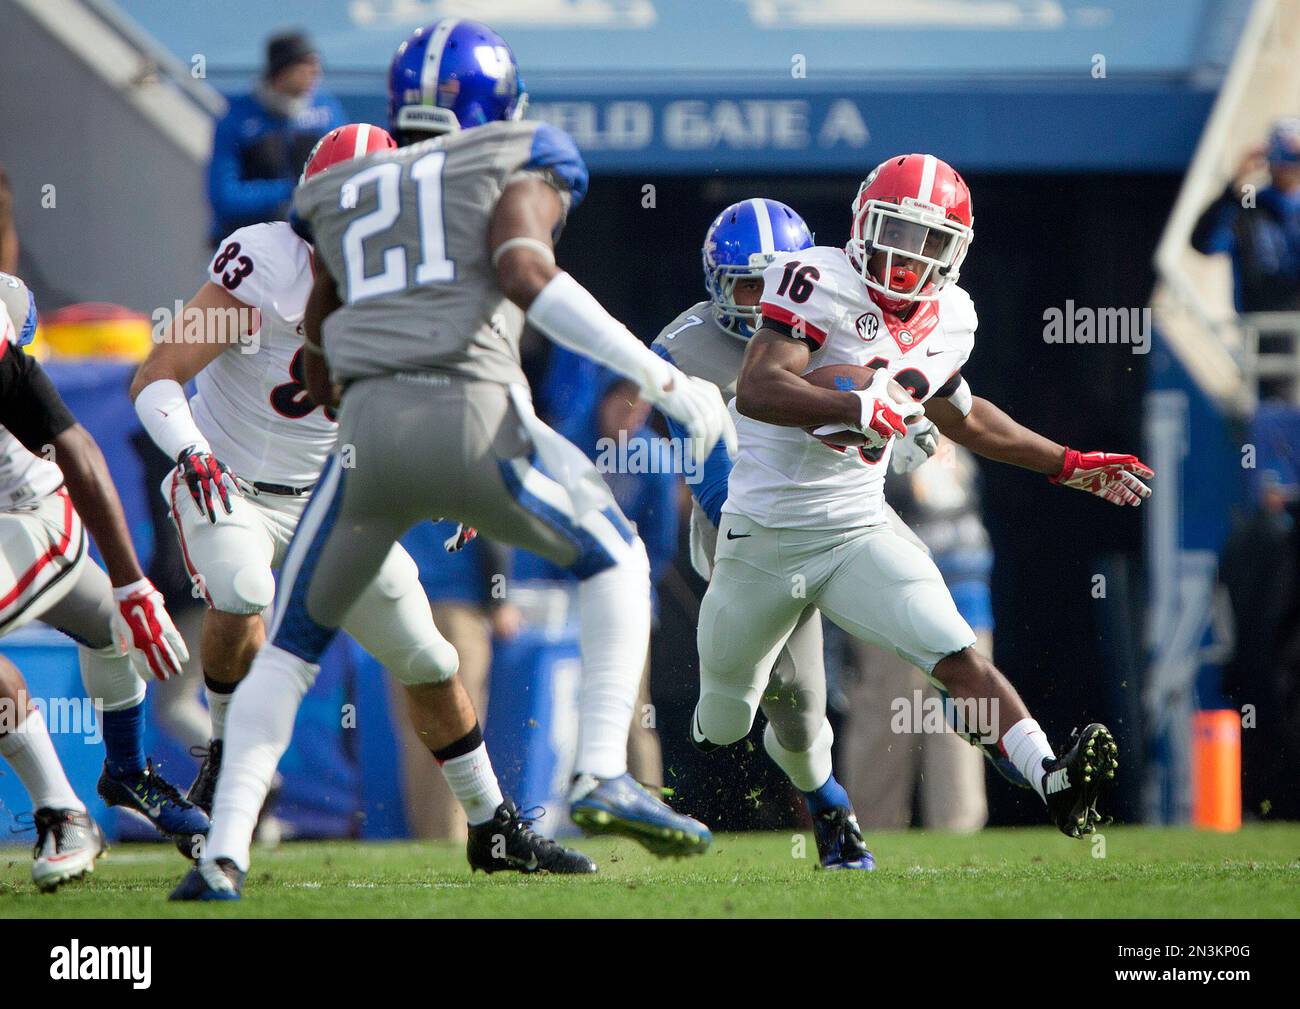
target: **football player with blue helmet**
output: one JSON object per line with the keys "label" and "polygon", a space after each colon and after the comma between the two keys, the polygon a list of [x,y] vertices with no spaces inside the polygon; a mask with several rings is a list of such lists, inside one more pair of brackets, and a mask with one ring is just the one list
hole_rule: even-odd
{"label": "football player with blue helmet", "polygon": [[[720,441],[734,448],[734,426],[716,387],[685,375],[648,349],[555,262],[553,243],[586,191],[587,171],[571,138],[548,124],[519,120],[526,101],[514,56],[502,37],[483,24],[451,18],[421,28],[400,45],[390,71],[390,124],[400,147],[336,166],[299,186],[294,208],[312,236],[319,269],[304,313],[304,385],[314,403],[338,408],[340,437],[290,544],[278,592],[285,601],[234,699],[207,854],[178,899],[237,898],[248,866],[252,825],[291,733],[295,709],[319,668],[320,657],[391,545],[420,517],[438,514],[545,557],[578,575],[582,669],[571,817],[583,830],[631,836],[659,855],[702,853],[712,840],[706,826],[673,810],[627,775],[627,740],[648,648],[651,588],[646,551],[587,456],[535,417],[518,350],[524,324],[634,381],[644,397],[684,426],[700,459]],[[471,824],[468,857],[473,867],[589,872],[595,865],[531,831],[532,819],[504,802],[494,816]],[[440,761],[463,763],[468,785],[487,761],[478,720],[468,706],[462,717],[445,719],[424,740]]]}
{"label": "football player with blue helmet", "polygon": [[[802,218],[788,206],[773,199],[755,198],[734,203],[717,215],[706,232],[701,254],[708,300],[694,304],[662,329],[651,349],[689,374],[713,383],[731,401],[748,341],[759,324],[763,270],[778,258],[813,246],[813,235]],[[808,608],[778,656],[761,707],[769,721],[763,738],[766,751],[805,797],[813,820],[821,867],[829,869],[871,869],[875,863],[862,838],[847,793],[831,773],[832,729],[826,717],[826,689],[821,621],[815,608]],[[692,564],[703,578],[709,578],[731,464],[725,453],[714,450],[696,479],[688,481],[694,500],[690,532]],[[669,427],[675,439],[685,436],[679,424],[669,419]]]}

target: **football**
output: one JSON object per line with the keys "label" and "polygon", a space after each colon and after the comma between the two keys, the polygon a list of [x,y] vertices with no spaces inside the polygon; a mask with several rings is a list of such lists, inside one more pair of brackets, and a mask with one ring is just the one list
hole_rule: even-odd
{"label": "football", "polygon": [[[802,375],[805,380],[818,387],[843,391],[862,390],[870,384],[876,369],[863,366],[843,364],[824,366]],[[858,432],[846,430],[817,438],[831,447],[857,447],[865,444],[865,436]],[[891,379],[889,385],[891,393],[901,397],[907,397],[906,389]],[[811,436],[817,426],[804,428]]]}

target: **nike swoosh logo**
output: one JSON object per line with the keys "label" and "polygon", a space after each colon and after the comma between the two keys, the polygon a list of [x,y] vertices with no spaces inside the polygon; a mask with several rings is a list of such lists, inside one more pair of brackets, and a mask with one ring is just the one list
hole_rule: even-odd
{"label": "nike swoosh logo", "polygon": [[945,353],[946,351],[941,349],[939,350],[927,349],[926,356],[936,356]]}
{"label": "nike swoosh logo", "polygon": [[728,540],[732,540],[742,538],[749,538],[753,534],[735,534],[732,530],[728,530],[726,535]]}

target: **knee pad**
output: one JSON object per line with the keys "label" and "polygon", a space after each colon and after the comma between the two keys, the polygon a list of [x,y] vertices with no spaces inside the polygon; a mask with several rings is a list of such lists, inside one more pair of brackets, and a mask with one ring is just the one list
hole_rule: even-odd
{"label": "knee pad", "polygon": [[442,683],[455,676],[459,668],[459,656],[453,645],[437,634],[405,648],[399,652],[395,649],[387,654],[374,656],[402,683],[408,686]]}
{"label": "knee pad", "polygon": [[118,711],[134,707],[143,701],[146,691],[146,684],[132,667],[127,656],[117,652],[115,644],[98,649],[91,649],[85,646],[79,647],[79,657],[83,683],[87,695],[100,711]]}
{"label": "knee pad", "polygon": [[787,749],[778,741],[773,725],[769,722],[764,731],[763,741],[765,750],[768,754],[800,791],[809,792],[821,786],[831,777],[834,734],[829,721],[824,718],[807,748],[796,750]]}
{"label": "knee pad", "polygon": [[[774,741],[785,749],[797,752],[805,751],[812,747],[823,725],[827,725],[824,705],[813,706],[803,702],[803,691],[786,690],[773,697],[770,693],[764,697],[761,707],[768,721],[768,729]],[[778,731],[784,743],[777,736]]]}
{"label": "knee pad", "polygon": [[834,731],[828,720],[823,715],[817,724],[813,725],[806,742],[802,745],[787,747],[779,740],[773,723],[769,721],[764,730],[763,741],[765,750],[779,765],[784,767],[784,762],[792,758],[809,753],[814,750],[830,753],[834,742]]}
{"label": "knee pad", "polygon": [[261,614],[272,604],[275,592],[274,576],[267,565],[259,563],[248,563],[238,566],[222,567],[210,577],[203,577],[203,589],[214,609],[227,613],[245,615]]}
{"label": "knee pad", "polygon": [[458,673],[460,657],[453,645],[443,637],[434,622],[427,598],[419,581],[418,566],[405,550],[393,549],[385,560],[374,580],[348,614],[343,625],[364,647],[402,683],[408,686],[444,682]]}
{"label": "knee pad", "polygon": [[701,693],[696,709],[696,725],[707,741],[717,745],[728,745],[745,737],[752,726],[757,707],[744,699],[713,692]]}

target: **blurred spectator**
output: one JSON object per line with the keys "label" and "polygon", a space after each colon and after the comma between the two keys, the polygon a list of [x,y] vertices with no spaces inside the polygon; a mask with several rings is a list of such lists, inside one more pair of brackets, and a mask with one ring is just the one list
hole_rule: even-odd
{"label": "blurred spectator", "polygon": [[[1190,243],[1202,254],[1227,253],[1232,257],[1235,305],[1239,313],[1300,310],[1300,118],[1287,118],[1275,124],[1267,145],[1247,151],[1224,193],[1204,211],[1193,231]],[[1252,194],[1246,186],[1266,166],[1271,183]]]}
{"label": "blurred spectator", "polygon": [[291,30],[268,39],[265,72],[252,93],[231,98],[228,114],[216,125],[207,189],[213,212],[211,241],[215,243],[231,231],[250,224],[285,218],[291,195],[309,153],[319,137],[344,122],[342,108],[336,99],[318,87],[321,75],[320,55],[307,35]]}
{"label": "blurred spectator", "polygon": [[[858,681],[843,683],[847,706],[841,757],[842,777],[864,829],[903,829],[912,824],[914,796],[919,796],[919,822],[923,827],[959,831],[978,831],[988,820],[983,754],[954,732],[897,732],[900,700],[908,729],[934,723],[927,713],[941,702],[939,692],[920,671],[890,651],[854,641],[860,656]],[[975,460],[967,451],[944,439],[933,459],[910,474],[891,474],[887,491],[890,502],[930,551],[961,613],[976,634],[975,650],[991,658],[993,625],[990,586],[993,556],[989,537],[981,520]],[[995,732],[996,724],[978,727]]]}
{"label": "blurred spectator", "polygon": [[[443,543],[457,531],[454,521],[424,522],[410,530],[401,542],[419,566],[420,579],[429,600],[437,627],[459,652],[459,676],[477,711],[481,724],[487,725],[492,641],[513,638],[520,629],[520,612],[506,601],[505,591],[506,579],[510,574],[511,550],[479,536],[455,553],[447,553]],[[395,725],[399,726],[406,790],[406,811],[411,837],[463,840],[466,832],[464,814],[429,755],[429,748],[418,739],[405,716],[406,693],[396,681],[391,681]]]}
{"label": "blurred spectator", "polygon": [[7,174],[0,164],[0,273],[18,274],[19,245],[13,208],[13,192]]}
{"label": "blurred spectator", "polygon": [[[595,461],[619,505],[644,542],[650,560],[652,592],[671,567],[677,550],[678,516],[676,499],[678,478],[669,444],[649,428],[650,405],[640,398],[636,384],[602,370],[596,378],[596,394],[578,412],[569,414],[556,428]],[[651,785],[663,784],[661,751],[650,699],[648,661],[629,742],[629,770],[639,781]],[[572,582],[571,573],[533,555],[520,552],[516,559],[515,576],[518,580]]]}
{"label": "blurred spectator", "polygon": [[1273,472],[1263,477],[1254,510],[1235,521],[1222,551],[1218,577],[1228,593],[1233,616],[1235,652],[1223,669],[1223,692],[1239,707],[1250,705],[1256,716],[1242,734],[1242,770],[1243,812],[1249,817],[1292,818],[1300,815],[1293,782],[1295,761],[1300,752],[1296,721],[1300,713],[1300,599],[1297,562],[1300,547],[1295,518],[1299,487],[1281,483]]}

